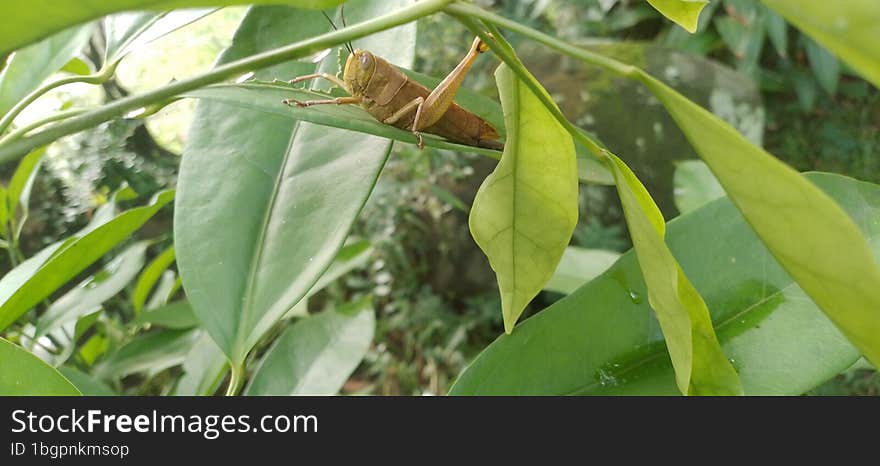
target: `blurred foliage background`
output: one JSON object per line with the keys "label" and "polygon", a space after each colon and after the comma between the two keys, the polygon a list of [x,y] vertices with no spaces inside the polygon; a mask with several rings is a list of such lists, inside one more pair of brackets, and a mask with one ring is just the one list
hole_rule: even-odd
{"label": "blurred foliage background", "polygon": [[[716,0],[705,11],[694,36],[664,19],[643,0],[478,0],[480,5],[547,33],[641,63],[720,116],[798,170],[824,170],[880,183],[877,154],[880,143],[880,93],[817,45],[754,0]],[[479,185],[495,163],[479,156],[398,145],[353,233],[372,242],[374,249],[366,266],[341,278],[309,301],[310,308],[333,307],[371,292],[376,298],[377,330],[371,349],[342,391],[346,393],[443,395],[456,376],[473,357],[503,331],[493,273],[467,231],[467,210]],[[106,123],[96,129],[64,139],[51,146],[32,194],[31,217],[23,232],[25,256],[85,225],[94,211],[125,183],[144,195],[172,186],[195,102],[182,99],[145,120],[131,119]],[[660,108],[634,86],[617,83],[601,73],[576,66],[512,36],[514,46],[571,119],[595,134],[631,164],[670,219],[677,214],[673,177],[676,163],[695,156]],[[245,8],[224,8],[131,54],[119,66],[117,77],[100,87],[67,85],[28,109],[25,122],[76,103],[95,103],[146,90],[207,69],[229,43]],[[582,185],[580,221],[572,245],[622,252],[630,246],[614,189],[597,185]],[[453,68],[470,45],[471,34],[454,21],[437,15],[420,21],[416,70],[439,78]],[[817,394],[880,394],[880,378],[871,368],[857,367],[813,392]],[[489,55],[480,58],[464,85],[489,95],[495,95],[492,73],[498,61]],[[152,220],[139,236],[160,239],[148,249],[150,259],[170,245],[170,214]],[[147,385],[133,379],[121,389],[143,393],[167,393],[167,378],[159,374]],[[531,304],[530,313],[545,307],[563,295],[545,291]],[[104,304],[105,310],[129,306],[130,289]],[[588,96],[586,106],[568,105],[565,95]],[[93,41],[85,58],[101,56],[100,43]],[[0,176],[7,180],[13,167],[3,167]],[[9,259],[3,258],[2,270],[9,270]]]}

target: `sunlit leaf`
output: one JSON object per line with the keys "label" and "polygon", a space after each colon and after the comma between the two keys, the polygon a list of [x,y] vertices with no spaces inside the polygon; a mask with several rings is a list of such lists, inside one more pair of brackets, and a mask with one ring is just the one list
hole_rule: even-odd
{"label": "sunlit leaf", "polygon": [[[859,353],[778,264],[733,204],[726,198],[712,202],[669,223],[665,241],[689,277],[705,297],[719,341],[739,374],[746,395],[801,395],[850,367],[859,357]],[[628,252],[606,273],[521,324],[513,334],[500,336],[466,369],[449,393],[456,395],[673,395],[679,393],[662,333],[645,297],[646,289],[634,250]],[[808,174],[808,178],[822,188],[851,213],[874,246],[873,255],[880,255],[880,187],[831,174]]]}
{"label": "sunlit leaf", "polygon": [[833,53],[856,70],[867,80],[880,88],[880,30],[877,26],[880,22],[880,8],[875,0],[851,0],[835,2],[825,1],[779,0],[762,0],[763,3],[780,14],[786,19]]}
{"label": "sunlit leaf", "polygon": [[852,219],[828,196],[794,170],[763,150],[753,145],[726,123],[647,74],[639,72],[635,75],[650,89],[665,106],[701,157],[707,164],[730,197],[777,259],[803,289],[871,362],[880,363],[880,275],[880,271],[867,242]]}
{"label": "sunlit leaf", "polygon": [[676,374],[676,382],[682,393],[692,395],[733,395],[742,394],[742,387],[736,372],[721,349],[714,331],[707,306],[697,290],[686,276],[664,241],[665,225],[662,215],[645,188],[626,165],[616,156],[609,154],[627,224],[647,288],[649,304],[655,311],[663,333]]}
{"label": "sunlit leaf", "polygon": [[508,137],[501,160],[479,189],[474,200],[469,219],[470,230],[475,240],[486,255],[496,274],[501,295],[505,331],[510,333],[521,313],[552,276],[577,224],[578,206],[577,166],[574,145],[571,137],[526,85],[521,83],[507,66],[501,65],[495,73],[504,112]]}
{"label": "sunlit leaf", "polygon": [[666,17],[684,28],[691,33],[696,32],[699,22],[700,13],[706,6],[710,0],[647,0],[651,5]]}

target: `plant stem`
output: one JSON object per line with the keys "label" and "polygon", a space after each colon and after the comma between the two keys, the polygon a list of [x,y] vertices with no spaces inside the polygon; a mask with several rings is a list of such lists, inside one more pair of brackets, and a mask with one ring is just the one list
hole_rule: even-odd
{"label": "plant stem", "polygon": [[70,76],[54,80],[43,85],[32,92],[10,109],[0,120],[0,134],[2,134],[12,123],[17,116],[28,106],[40,97],[53,89],[69,84],[75,83],[102,84],[112,77],[119,62],[117,61],[106,66],[94,74],[82,76]]}
{"label": "plant stem", "polygon": [[157,103],[189,91],[255,70],[263,68],[289,60],[307,56],[342,43],[413,21],[441,10],[453,0],[423,0],[385,15],[299,42],[258,54],[217,67],[209,71],[168,85],[143,94],[126,97],[60,123],[31,136],[22,138],[0,147],[0,163],[8,162],[21,157],[34,148],[47,144],[59,138],[88,128],[123,115],[130,111]]}
{"label": "plant stem", "polygon": [[231,372],[230,379],[225,396],[236,396],[243,382],[244,369],[242,366],[242,364],[230,362]]}
{"label": "plant stem", "polygon": [[603,160],[606,156],[605,151],[599,143],[588,136],[579,128],[572,124],[556,105],[539,83],[528,71],[516,56],[512,48],[494,27],[488,25],[495,34],[489,35],[472,18],[456,13],[450,13],[491,47],[494,53],[513,71],[517,74],[521,81],[529,87],[537,98],[543,103],[546,108],[563,127],[576,139],[582,144],[599,160]]}
{"label": "plant stem", "polygon": [[520,34],[565,54],[582,60],[586,62],[603,68],[616,74],[627,77],[636,77],[639,70],[635,67],[605,56],[570,44],[536,30],[470,4],[456,3],[445,7],[444,11],[453,15],[460,19],[464,17],[477,18]]}
{"label": "plant stem", "polygon": [[42,119],[16,129],[0,139],[0,145],[20,138],[29,132],[46,124],[66,119],[85,113],[88,109],[71,109],[54,113]]}

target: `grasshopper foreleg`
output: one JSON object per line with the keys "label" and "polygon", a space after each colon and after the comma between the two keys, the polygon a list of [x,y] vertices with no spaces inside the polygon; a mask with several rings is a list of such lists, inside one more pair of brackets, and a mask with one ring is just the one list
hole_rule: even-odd
{"label": "grasshopper foreleg", "polygon": [[306,81],[321,78],[332,82],[342,89],[348,91],[345,82],[336,76],[328,73],[315,73],[313,74],[305,75],[297,77],[288,81],[291,84],[295,84]]}
{"label": "grasshopper foreleg", "polygon": [[315,100],[301,101],[294,99],[286,99],[282,100],[282,103],[289,106],[295,105],[299,107],[308,107],[316,105],[333,104],[339,105],[348,104],[357,104],[361,103],[361,97],[339,97],[333,99]]}

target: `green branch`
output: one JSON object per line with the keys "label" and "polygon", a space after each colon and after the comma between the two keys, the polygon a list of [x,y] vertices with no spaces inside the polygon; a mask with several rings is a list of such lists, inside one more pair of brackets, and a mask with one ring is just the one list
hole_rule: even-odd
{"label": "green branch", "polygon": [[322,50],[384,30],[413,21],[441,10],[453,0],[424,0],[385,15],[309,39],[258,54],[217,67],[212,70],[168,85],[152,91],[118,100],[48,128],[34,135],[16,140],[0,147],[0,163],[16,160],[33,149],[50,143],[62,137],[94,126],[105,121],[120,117],[131,111],[158,103],[192,90],[286,61],[312,55]]}
{"label": "green branch", "polygon": [[97,85],[102,84],[112,77],[115,72],[118,61],[108,65],[94,74],[82,76],[70,76],[57,79],[49,82],[41,86],[29,94],[9,110],[0,120],[0,136],[9,127],[17,116],[28,106],[40,97],[53,89],[69,84],[78,83],[94,84]]}
{"label": "green branch", "polygon": [[582,60],[588,63],[598,66],[622,76],[633,77],[638,73],[638,68],[594,52],[569,44],[558,39],[473,5],[460,3],[456,3],[446,6],[444,10],[460,19],[463,17],[476,18],[520,34],[565,54]]}

